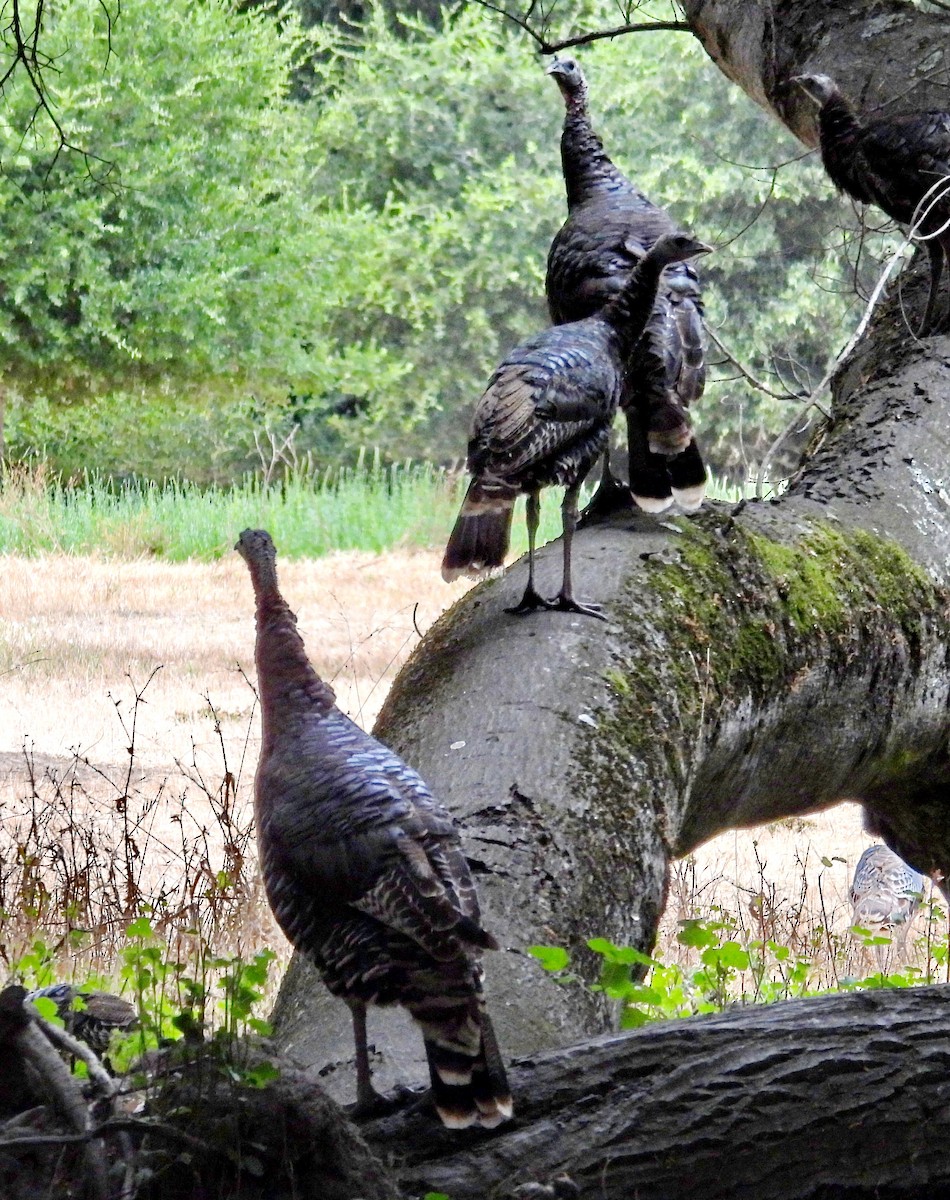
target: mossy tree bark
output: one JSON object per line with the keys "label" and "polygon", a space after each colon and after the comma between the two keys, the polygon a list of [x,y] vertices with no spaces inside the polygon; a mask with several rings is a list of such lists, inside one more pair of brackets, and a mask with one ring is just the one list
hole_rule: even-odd
{"label": "mossy tree bark", "polygon": [[[710,507],[692,520],[625,519],[581,532],[574,545],[578,591],[605,604],[610,624],[554,613],[518,619],[504,613],[525,587],[525,564],[474,590],[438,622],[395,682],[376,732],[414,765],[459,818],[479,880],[487,924],[508,949],[488,957],[490,1003],[502,1044],[511,1053],[531,1054],[605,1029],[609,1015],[579,989],[560,988],[523,954],[535,942],[578,948],[593,934],[649,949],[665,899],[669,861],[724,829],[809,812],[844,798],[859,799],[887,842],[918,869],[950,874],[950,608],[950,337],[914,340],[892,296],[834,382],[834,420],[779,501]],[[815,141],[811,114],[781,81],[805,69],[836,74],[854,95],[932,105],[936,55],[947,55],[949,19],[905,4],[818,0],[768,9],[740,0],[683,1],[685,15],[717,65],[807,142]],[[326,1063],[330,1089],[345,1096],[352,1071],[348,1019],[298,962],[285,982],[275,1016],[281,1043],[310,1062]],[[424,1077],[418,1038],[405,1022],[378,1014],[371,1026],[380,1083]],[[540,583],[556,591],[560,544],[539,554]],[[923,311],[924,280],[912,270],[901,291],[912,315]]]}

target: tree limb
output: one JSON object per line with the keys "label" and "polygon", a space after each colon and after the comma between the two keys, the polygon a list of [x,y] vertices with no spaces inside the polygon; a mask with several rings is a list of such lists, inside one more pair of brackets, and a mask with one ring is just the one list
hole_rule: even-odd
{"label": "tree limb", "polygon": [[[568,1174],[584,1197],[613,1200],[649,1195],[654,1200],[798,1200],[823,1195],[859,1198],[932,1195],[950,1184],[945,1144],[950,1132],[950,1016],[950,988],[945,986],[837,995],[663,1023],[532,1057],[517,1064],[510,1073],[519,1117],[491,1134],[460,1135],[440,1129],[425,1112],[402,1114],[361,1127],[370,1144],[394,1157],[403,1194],[417,1196],[431,1189],[461,1200],[510,1195],[518,1183]],[[836,1190],[821,1191],[832,1178]]]}
{"label": "tree limb", "polygon": [[530,21],[533,5],[529,6],[523,17],[489,0],[471,0],[476,4],[509,20],[534,40],[537,44],[539,54],[548,55],[573,47],[587,45],[600,40],[613,39],[630,34],[643,32],[670,31],[692,32],[691,26],[687,22],[673,20],[669,21],[658,20],[624,24],[606,29],[600,29],[558,39],[549,39],[544,32],[547,22],[542,25],[541,30],[535,28]]}

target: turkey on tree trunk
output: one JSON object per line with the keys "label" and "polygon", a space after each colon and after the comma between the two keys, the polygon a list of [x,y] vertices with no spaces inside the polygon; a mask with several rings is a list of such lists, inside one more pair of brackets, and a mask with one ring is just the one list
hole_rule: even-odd
{"label": "turkey on tree trunk", "polygon": [[256,601],[256,664],[262,714],[262,746],[255,782],[255,819],[263,882],[274,915],[291,943],[313,961],[330,991],[348,1001],[353,1015],[359,1112],[372,1111],[379,1099],[371,1085],[365,1022],[367,1004],[401,1004],[420,1025],[429,1064],[434,1105],[447,1127],[495,1126],[513,1114],[510,1091],[482,994],[482,950],[497,944],[481,926],[477,895],[454,820],[409,765],[346,717],[334,704],[334,691],[313,671],[291,612],[278,589],[275,546],[266,531],[244,530],[235,546],[249,567]]}
{"label": "turkey on tree trunk", "polygon": [[829,76],[809,73],[792,78],[818,106],[818,127],[823,165],[836,187],[860,202],[877,204],[890,218],[913,229],[915,236],[924,242],[930,261],[930,291],[919,334],[931,334],[950,330],[950,309],[941,317],[938,311],[941,280],[950,256],[950,112],[928,111],[863,119]]}
{"label": "turkey on tree trunk", "polygon": [[[463,574],[480,575],[502,566],[508,547],[513,506],[518,495],[526,492],[530,576],[521,602],[510,611],[521,614],[541,607],[601,616],[598,606],[582,604],[573,597],[570,548],[577,521],[577,498],[581,484],[608,441],[610,428],[622,391],[625,368],[633,346],[650,318],[658,285],[665,266],[708,252],[711,248],[685,232],[675,232],[659,238],[595,316],[548,329],[516,347],[496,370],[476,407],[466,463],[473,476],[441,564],[443,576],[448,582]],[[555,484],[567,486],[562,506],[563,540],[563,574],[561,591],[553,601],[542,599],[534,586],[534,554],[541,488]]]}
{"label": "turkey on tree trunk", "polygon": [[[566,104],[561,153],[569,216],[550,245],[545,288],[552,320],[558,325],[592,316],[620,290],[637,263],[660,237],[678,230],[677,222],[650,200],[612,163],[592,126],[588,106],[588,84],[575,58],[556,59],[546,72],[555,78]],[[630,490],[639,506],[648,512],[661,512],[675,500],[689,512],[701,506],[707,473],[692,431],[688,409],[703,393],[706,371],[702,332],[702,300],[698,274],[690,262],[673,263],[663,274],[648,325],[630,353],[620,405],[626,415]],[[606,511],[629,504],[629,492],[616,483],[610,472],[608,449],[600,489],[588,511]]]}

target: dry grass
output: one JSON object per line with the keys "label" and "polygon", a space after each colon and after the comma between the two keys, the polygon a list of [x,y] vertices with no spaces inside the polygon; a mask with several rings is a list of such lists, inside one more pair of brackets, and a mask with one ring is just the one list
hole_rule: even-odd
{"label": "dry grass", "polygon": [[[0,816],[8,845],[0,864],[0,907],[12,915],[1,925],[0,952],[8,961],[21,953],[38,916],[18,921],[24,894],[56,939],[67,931],[62,912],[72,905],[68,922],[92,933],[82,950],[82,967],[107,968],[117,932],[144,902],[165,916],[164,926],[199,925],[200,908],[213,908],[214,937],[221,949],[251,951],[266,943],[288,951],[255,887],[250,821],[251,786],[260,738],[253,685],[253,600],[245,565],[236,557],[216,563],[115,562],[82,557],[4,558],[0,579],[0,607],[6,616],[0,642]],[[435,553],[392,553],[384,557],[355,552],[281,564],[281,579],[316,667],[336,688],[341,708],[369,729],[396,672],[428,625],[467,588],[441,582]],[[31,847],[29,863],[10,852],[11,844]]]}
{"label": "dry grass", "polygon": [[[216,937],[249,953],[269,943],[286,959],[287,949],[258,892],[253,867],[249,799],[259,735],[253,688],[253,603],[245,567],[236,556],[211,564],[107,561],[93,558],[4,558],[0,579],[0,608],[5,616],[0,645],[0,821],[9,839],[44,846],[36,864],[0,857],[0,908],[10,912],[18,893],[36,897],[40,878],[61,881],[33,906],[55,924],[68,897],[75,924],[91,929],[83,960],[102,968],[136,900],[151,899],[170,928],[184,920],[198,925],[203,907],[213,912]],[[697,916],[713,919],[723,915],[749,937],[765,935],[823,962],[826,982],[843,969],[863,973],[846,936],[850,913],[847,894],[853,867],[866,843],[857,806],[845,805],[808,819],[722,835],[676,866],[659,945],[668,961],[684,961],[675,937],[680,919]],[[317,669],[335,685],[341,707],[369,729],[396,672],[425,629],[467,586],[442,584],[435,552],[404,552],[381,556],[352,552],[281,564],[281,580]],[[9,918],[0,928],[0,953],[10,959],[22,948],[15,931],[31,927]]]}

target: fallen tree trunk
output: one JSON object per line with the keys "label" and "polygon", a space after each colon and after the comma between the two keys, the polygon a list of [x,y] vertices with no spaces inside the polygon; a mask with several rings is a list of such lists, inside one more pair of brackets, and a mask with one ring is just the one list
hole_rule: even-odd
{"label": "fallen tree trunk", "polygon": [[522,1061],[511,1073],[519,1114],[515,1124],[492,1133],[461,1136],[435,1127],[425,1112],[398,1116],[363,1126],[363,1133],[380,1154],[390,1155],[405,1196],[420,1196],[430,1189],[460,1200],[511,1195],[523,1181],[546,1182],[565,1172],[590,1200],[763,1200],[832,1199],[919,1200],[949,1194],[950,1168],[944,1137],[950,1137],[950,987],[929,987],[903,991],[874,991],[816,998],[655,1025],[625,1035],[605,1037]]}

